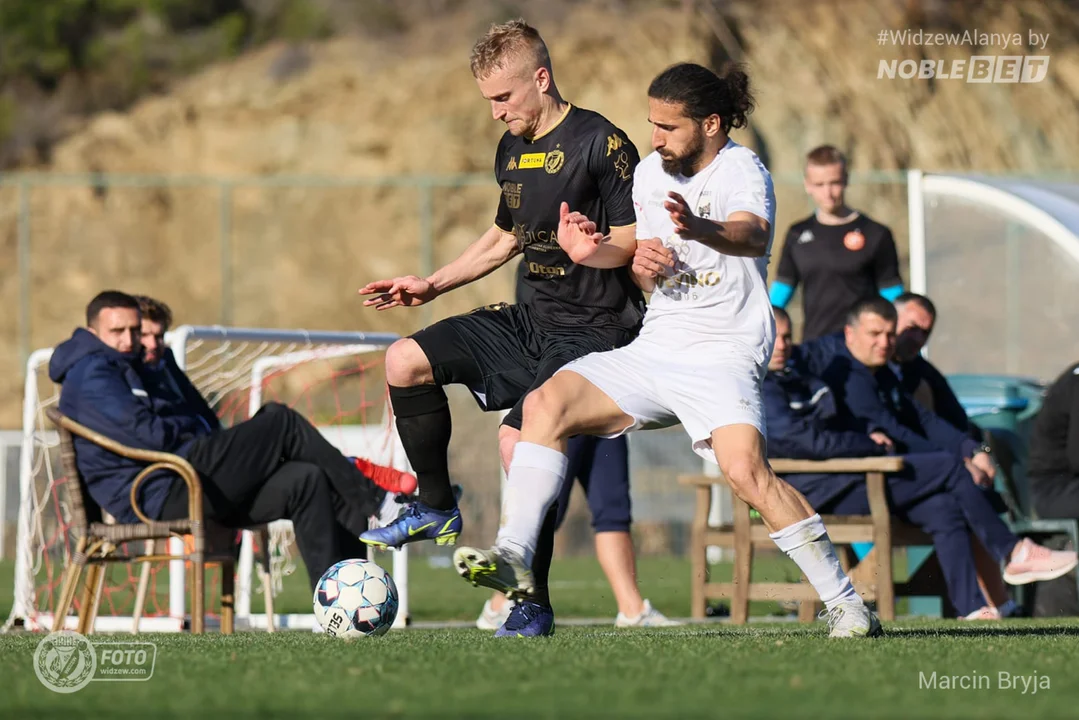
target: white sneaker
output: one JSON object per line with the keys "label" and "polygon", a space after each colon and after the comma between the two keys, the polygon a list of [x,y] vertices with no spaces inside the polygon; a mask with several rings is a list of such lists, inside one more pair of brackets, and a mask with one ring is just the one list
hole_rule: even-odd
{"label": "white sneaker", "polygon": [[484,604],[482,611],[476,622],[476,627],[483,630],[489,630],[494,631],[499,629],[506,621],[514,604],[512,601],[506,600],[501,611],[497,611],[492,608],[490,598]]}
{"label": "white sneaker", "polygon": [[997,608],[990,606],[984,606],[958,619],[969,621],[979,621],[983,620],[988,621],[997,620],[1001,620],[1001,614]]}
{"label": "white sneaker", "polygon": [[653,607],[648,599],[644,599],[642,611],[636,617],[629,617],[619,612],[616,618],[615,626],[620,628],[635,627],[669,627],[682,625],[682,623],[669,619]]}
{"label": "white sneaker", "polygon": [[822,611],[821,616],[826,615],[829,627],[829,637],[836,638],[863,637],[877,637],[883,635],[882,628],[876,615],[866,607],[864,603],[860,602],[845,602],[830,609]]}

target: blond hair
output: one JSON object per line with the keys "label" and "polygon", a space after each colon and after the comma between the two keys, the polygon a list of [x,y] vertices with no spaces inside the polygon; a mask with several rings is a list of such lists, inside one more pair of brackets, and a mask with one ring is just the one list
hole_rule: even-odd
{"label": "blond hair", "polygon": [[847,160],[844,154],[834,146],[830,145],[822,145],[811,150],[806,157],[806,166],[825,166],[835,164],[841,165],[845,175],[847,168]]}
{"label": "blond hair", "polygon": [[548,50],[538,31],[522,19],[518,19],[504,23],[492,25],[484,35],[477,41],[472,50],[470,60],[471,71],[478,80],[488,77],[497,70],[504,69],[510,60],[527,59],[531,61],[533,70],[543,67],[551,71],[551,63]]}

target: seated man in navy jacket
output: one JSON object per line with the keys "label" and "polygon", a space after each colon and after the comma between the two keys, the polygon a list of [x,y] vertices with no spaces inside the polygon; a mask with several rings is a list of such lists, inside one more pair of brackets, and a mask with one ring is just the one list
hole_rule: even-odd
{"label": "seated man in navy jacket", "polygon": [[[186,458],[200,475],[205,517],[233,527],[291,518],[298,545],[313,587],[325,569],[342,559],[342,526],[355,537],[367,530],[367,517],[377,514],[388,493],[399,488],[380,488],[320,434],[303,416],[280,404],[267,404],[252,419],[225,430],[179,369],[168,386],[142,363],[140,308],[136,299],[118,291],[104,291],[86,307],[87,328],[79,328],[53,352],[49,369],[50,378],[62,385],[59,407],[66,416],[126,446],[170,453]],[[74,440],[78,467],[95,502],[122,523],[138,522],[130,500],[130,486],[145,464],[128,460],[78,437]],[[187,485],[173,474],[161,472],[143,482],[136,502],[143,513],[153,519],[169,520],[187,516]]]}
{"label": "seated man in navy jacket", "polygon": [[[841,457],[855,457],[902,452],[908,468],[886,481],[891,510],[900,518],[932,535],[952,603],[961,617],[977,618],[998,616],[979,587],[969,534],[974,533],[997,561],[1009,561],[1004,580],[1015,585],[1061,576],[1077,565],[1077,554],[1053,552],[1012,535],[957,454],[942,447],[928,447],[928,439],[914,449],[895,440],[892,433],[905,438],[914,431],[901,427],[889,409],[854,412],[844,402],[852,397],[855,409],[871,405],[861,394],[877,386],[873,370],[888,372],[885,363],[894,350],[894,308],[884,299],[860,303],[847,326],[842,346],[836,345],[832,336],[811,342],[792,357],[790,318],[777,310],[776,344],[764,384],[769,456],[819,460]],[[785,477],[822,514],[869,514],[869,504],[863,475],[796,474]],[[826,369],[844,391],[844,399],[833,396],[832,387],[814,376],[810,359]],[[923,417],[921,422],[933,426],[933,418]]]}
{"label": "seated man in navy jacket", "polygon": [[898,367],[900,381],[906,392],[921,404],[957,429],[974,437],[980,437],[980,431],[970,423],[969,417],[942,373],[921,354],[935,326],[937,315],[935,306],[928,297],[912,292],[904,292],[893,301],[897,312],[895,361]]}

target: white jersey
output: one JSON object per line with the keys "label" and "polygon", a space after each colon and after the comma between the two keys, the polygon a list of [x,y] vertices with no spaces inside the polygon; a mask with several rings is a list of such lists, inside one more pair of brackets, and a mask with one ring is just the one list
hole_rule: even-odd
{"label": "white jersey", "polygon": [[[774,322],[766,281],[775,221],[775,194],[770,174],[754,152],[729,140],[709,165],[692,177],[672,176],[663,171],[661,155],[654,152],[640,162],[635,172],[633,193],[636,212],[638,239],[658,238],[676,254],[673,277],[660,277],[650,299],[641,334],[665,343],[673,341],[666,336],[673,333],[680,348],[694,341],[733,341],[751,351],[757,361],[770,357],[774,336]],[[700,217],[721,221],[738,211],[749,212],[768,221],[771,230],[764,257],[752,258],[726,255],[695,241],[681,239],[663,205],[670,190],[682,194],[691,210]]]}

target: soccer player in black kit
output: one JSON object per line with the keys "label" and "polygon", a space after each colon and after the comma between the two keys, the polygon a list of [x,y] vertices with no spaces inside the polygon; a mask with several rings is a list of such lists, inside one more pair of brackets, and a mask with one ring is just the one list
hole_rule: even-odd
{"label": "soccer player in black kit", "polygon": [[845,199],[848,177],[846,157],[833,146],[826,145],[813,149],[806,157],[805,188],[817,207],[813,215],[792,225],[786,235],[770,296],[773,306],[785,308],[800,283],[803,288],[804,328],[802,342],[844,330],[848,312],[858,301],[879,294],[892,302],[905,290],[899,269],[896,246],[890,229],[847,205]]}
{"label": "soccer player in black kit", "polygon": [[[417,306],[490,273],[523,251],[527,267],[525,303],[492,305],[441,321],[391,345],[386,354],[386,375],[398,433],[420,484],[418,497],[393,524],[363,534],[360,539],[371,546],[393,547],[428,538],[442,545],[455,545],[463,524],[450,483],[447,453],[452,427],[444,385],[465,384],[486,411],[509,409],[498,434],[502,465],[507,468],[519,436],[523,398],[568,362],[585,354],[618,348],[635,338],[643,315],[643,297],[627,270],[636,248],[632,177],[640,156],[623,132],[597,113],[575,107],[562,99],[555,85],[547,48],[536,30],[519,20],[491,27],[472,49],[471,67],[482,94],[491,104],[493,117],[508,125],[495,156],[495,173],[502,192],[493,226],[458,258],[426,278],[410,276],[370,283],[358,292],[374,296],[363,303],[381,310]],[[546,576],[553,550],[554,514],[550,513],[532,565],[538,591],[529,601],[517,603],[497,636],[539,636],[553,633],[554,617],[546,591]],[[599,244],[593,256],[583,248]],[[573,262],[586,256],[589,267]]]}

